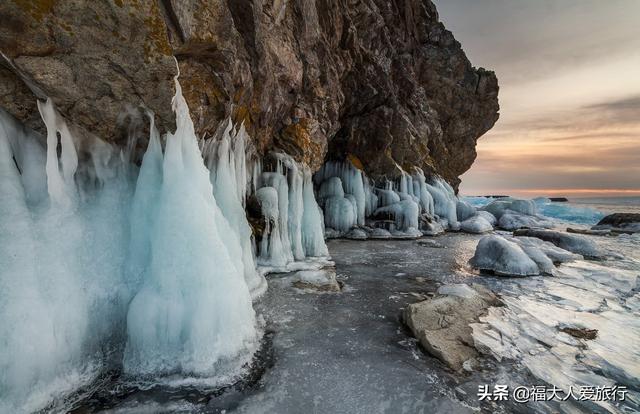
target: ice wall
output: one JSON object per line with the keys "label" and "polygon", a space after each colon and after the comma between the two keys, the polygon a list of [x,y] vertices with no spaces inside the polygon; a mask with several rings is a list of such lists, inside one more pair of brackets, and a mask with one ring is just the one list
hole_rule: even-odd
{"label": "ice wall", "polygon": [[0,109],[0,328],[0,412],[63,411],[69,394],[95,380],[104,370],[122,368],[130,376],[155,377],[168,374],[190,377],[228,377],[237,374],[251,356],[258,338],[248,285],[263,280],[257,276],[243,206],[248,181],[243,128],[216,148],[217,161],[215,174],[206,169],[178,83],[174,103],[178,129],[166,138],[166,151],[149,113],[151,137],[140,169],[130,163],[133,144],[122,152],[90,135],[81,135],[68,126],[50,101],[37,103],[48,131],[45,139],[23,127]]}
{"label": "ice wall", "polygon": [[122,270],[126,258],[127,235],[126,227],[127,217],[125,206],[129,205],[131,193],[131,170],[122,163],[122,158],[106,144],[99,145],[86,136],[82,159],[71,131],[55,110],[51,101],[37,103],[48,131],[46,141],[36,134],[25,129],[7,114],[0,112],[0,290],[0,412],[29,412],[42,409],[58,398],[93,380],[100,370],[113,363],[109,357],[118,346],[128,293]]}
{"label": "ice wall", "polygon": [[421,227],[431,229],[433,219],[439,219],[445,227],[459,228],[456,209],[458,201],[451,186],[438,177],[428,184],[424,172],[419,168],[414,168],[412,175],[401,170],[397,180],[381,180],[377,186],[349,161],[341,162],[327,161],[314,176],[314,181],[318,190],[318,200],[323,210],[325,225],[329,228],[328,237],[344,236],[349,237],[364,232],[374,237],[382,237],[381,226],[387,227],[395,237],[419,237]]}

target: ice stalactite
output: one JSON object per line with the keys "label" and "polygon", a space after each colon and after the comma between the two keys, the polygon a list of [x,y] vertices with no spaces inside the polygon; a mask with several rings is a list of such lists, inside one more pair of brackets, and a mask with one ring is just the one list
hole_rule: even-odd
{"label": "ice stalactite", "polygon": [[[238,370],[255,349],[257,338],[256,323],[249,290],[244,280],[242,256],[236,254],[240,248],[236,239],[229,238],[232,228],[216,203],[208,171],[204,164],[187,106],[176,78],[176,94],[172,102],[176,118],[177,132],[167,135],[165,153],[162,162],[162,182],[150,225],[150,259],[141,287],[130,304],[127,316],[127,339],[124,366],[126,374],[137,376],[181,375],[201,377],[239,374]],[[138,181],[138,186],[154,185],[153,182]],[[231,194],[237,201],[237,194],[232,188]],[[144,160],[155,163],[158,159],[150,158]]]}
{"label": "ice stalactite", "polygon": [[281,228],[279,225],[279,214],[278,191],[273,187],[268,186],[260,188],[256,192],[256,196],[261,207],[261,212],[265,222],[264,230],[260,244],[260,254],[258,258],[258,263],[264,266],[283,267],[288,263],[287,258],[280,234]]}
{"label": "ice stalactite", "polygon": [[261,181],[265,187],[273,187],[277,194],[277,221],[275,224],[281,240],[283,258],[276,261],[287,263],[292,262],[294,258],[291,248],[291,243],[289,235],[289,189],[286,177],[281,172],[263,172],[261,176]]}
{"label": "ice stalactite", "polygon": [[232,138],[233,125],[230,120],[226,120],[219,136],[206,142],[203,149],[204,157],[210,172],[210,177],[216,202],[233,230],[228,236],[231,253],[242,257],[242,270],[246,282],[254,298],[262,294],[266,289],[266,279],[257,273],[252,242],[252,231],[248,223],[244,209],[247,187],[247,174],[245,142],[247,135],[243,125]]}
{"label": "ice stalactite", "polygon": [[306,257],[321,257],[329,255],[327,247],[324,240],[324,224],[322,212],[317,203],[315,198],[311,173],[307,166],[303,172],[303,203],[302,226],[302,240]]}
{"label": "ice stalactite", "polygon": [[[320,184],[326,180],[335,177],[340,178],[344,193],[352,196],[352,202],[354,202],[356,219],[355,225],[364,225],[367,199],[362,171],[356,168],[349,162],[343,162],[327,161],[314,176],[316,183]],[[342,204],[345,209],[344,203],[331,203],[334,204]],[[332,196],[339,196],[337,193]]]}
{"label": "ice stalactite", "polygon": [[[254,170],[255,195],[261,206],[265,227],[259,247],[258,263],[264,267],[263,271],[275,268],[281,271],[294,267],[301,267],[312,258],[327,260],[328,252],[324,239],[324,227],[321,213],[315,198],[309,168],[296,162],[292,157],[282,153],[273,153],[268,156],[275,161],[275,171],[260,172],[255,170],[262,167],[260,162]],[[316,260],[313,267],[320,263]]]}
{"label": "ice stalactite", "polygon": [[[397,180],[379,180],[378,187],[349,161],[343,162],[327,161],[314,176],[319,202],[323,209],[327,237],[345,236],[349,238],[420,237],[422,229],[430,235],[443,231],[443,227],[459,229],[456,213],[457,199],[450,185],[438,177],[433,178],[431,183],[428,183],[423,171],[415,166],[412,175],[401,170]],[[442,221],[442,226],[435,221]]]}
{"label": "ice stalactite", "polygon": [[413,180],[414,194],[418,197],[422,211],[432,217],[435,213],[434,208],[434,200],[431,194],[428,190],[424,173],[421,169],[416,167],[414,170]]}
{"label": "ice stalactite", "polygon": [[435,178],[431,184],[426,184],[426,188],[433,198],[434,204],[434,210],[435,214],[446,221],[446,227],[455,228],[459,225],[457,219],[457,198],[451,186],[443,180],[439,178]]}

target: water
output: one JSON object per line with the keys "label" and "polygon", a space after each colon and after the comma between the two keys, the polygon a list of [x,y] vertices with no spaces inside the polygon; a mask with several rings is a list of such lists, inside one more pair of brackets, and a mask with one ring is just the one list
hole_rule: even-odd
{"label": "water", "polygon": [[616,213],[640,213],[640,196],[636,197],[600,197],[578,198],[570,198],[568,204],[578,207],[588,207],[601,212],[606,215]]}
{"label": "water", "polygon": [[[597,224],[601,219],[607,215],[615,213],[640,213],[640,197],[601,197],[579,198],[570,198],[568,202],[553,202],[543,197],[535,198],[538,214],[549,217],[568,223],[579,224],[588,226]],[[494,200],[494,198],[480,197],[462,197],[463,200],[478,208],[482,207]]]}

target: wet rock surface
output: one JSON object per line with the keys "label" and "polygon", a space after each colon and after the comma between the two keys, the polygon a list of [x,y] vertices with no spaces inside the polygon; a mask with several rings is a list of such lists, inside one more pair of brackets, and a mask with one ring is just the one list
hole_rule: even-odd
{"label": "wet rock surface", "polygon": [[[204,1],[200,0],[145,2],[30,2],[11,0],[0,3],[0,52],[0,106],[37,131],[45,130],[35,107],[35,99],[51,97],[60,111],[86,134],[93,134],[119,145],[126,145],[125,135],[139,126],[130,119],[140,117],[139,106],[155,111],[159,127],[165,131],[174,128],[171,110],[172,79],[177,73],[174,58],[178,61],[180,80],[199,136],[211,136],[224,118],[232,117],[235,122],[244,122],[258,153],[278,148],[317,169],[325,158],[349,159],[375,178],[384,175],[398,175],[397,167],[419,166],[429,173],[438,173],[454,185],[475,159],[475,141],[495,123],[498,117],[497,80],[493,72],[474,68],[451,33],[442,25],[432,1],[418,0],[395,2],[372,0],[353,5],[346,0],[288,1]],[[144,148],[144,133],[138,147]]]}
{"label": "wet rock surface", "polygon": [[465,362],[470,361],[478,355],[474,347],[471,328],[469,324],[478,321],[479,316],[486,312],[487,308],[498,305],[499,301],[493,293],[480,285],[469,286],[464,284],[446,285],[438,289],[438,296],[427,300],[409,305],[404,311],[403,320],[426,351],[440,360],[453,370],[461,370]]}
{"label": "wet rock surface", "polygon": [[640,232],[640,213],[615,213],[605,217],[592,227],[592,231],[610,231],[616,233],[633,233]]}

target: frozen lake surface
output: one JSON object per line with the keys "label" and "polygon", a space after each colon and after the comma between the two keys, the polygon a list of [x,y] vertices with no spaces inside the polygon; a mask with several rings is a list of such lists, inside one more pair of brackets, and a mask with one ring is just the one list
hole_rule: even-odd
{"label": "frozen lake surface", "polygon": [[[638,238],[594,238],[603,248],[619,253],[619,257],[600,262],[580,261],[561,266],[556,277],[502,278],[480,275],[470,269],[467,263],[474,252],[479,236],[450,233],[434,239],[444,248],[414,240],[330,241],[329,248],[336,265],[337,278],[343,286],[342,292],[311,292],[293,287],[291,274],[270,275],[268,292],[253,306],[266,322],[266,338],[260,358],[260,368],[253,379],[214,393],[188,389],[168,391],[160,389],[122,393],[107,387],[76,412],[155,413],[161,412],[322,413],[359,413],[574,412],[631,412],[638,409],[637,376],[640,339],[637,284],[638,266]],[[437,360],[423,353],[400,321],[401,310],[409,304],[432,296],[439,286],[450,283],[483,283],[500,295],[507,306],[493,309],[480,326],[489,331],[503,329],[501,344],[518,356],[499,362],[490,356],[485,357],[476,372],[460,374],[452,372]],[[611,404],[540,402],[521,404],[510,401],[498,402],[478,401],[477,392],[480,385],[504,384],[511,386],[565,385],[572,382],[592,382],[593,386],[612,383],[625,384],[630,390],[622,407]],[[599,330],[598,339],[580,342],[555,329],[558,322],[570,325],[579,322]],[[517,332],[516,338],[508,338],[507,331]]]}

